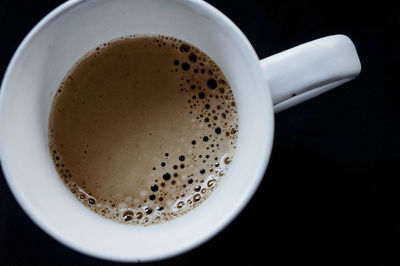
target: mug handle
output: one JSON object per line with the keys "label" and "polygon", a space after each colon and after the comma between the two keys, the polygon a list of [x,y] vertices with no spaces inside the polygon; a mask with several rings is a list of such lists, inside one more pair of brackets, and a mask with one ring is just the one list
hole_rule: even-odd
{"label": "mug handle", "polygon": [[323,93],[355,78],[361,72],[361,64],[355,47],[352,41],[346,35],[333,35],[308,42],[303,44],[266,58],[260,61],[263,73],[269,85],[275,112],[279,112]]}

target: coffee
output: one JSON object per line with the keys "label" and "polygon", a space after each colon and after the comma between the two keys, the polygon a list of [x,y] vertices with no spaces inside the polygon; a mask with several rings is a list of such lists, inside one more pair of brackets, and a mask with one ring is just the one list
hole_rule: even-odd
{"label": "coffee", "polygon": [[238,128],[238,114],[233,94],[227,79],[214,61],[202,51],[190,44],[172,37],[160,36],[128,36],[102,44],[86,55],[75,64],[61,83],[54,97],[49,118],[49,145],[56,169],[62,180],[75,197],[86,206],[100,215],[118,222],[148,225],[168,221],[185,213],[202,203],[218,185],[232,160],[236,147]]}

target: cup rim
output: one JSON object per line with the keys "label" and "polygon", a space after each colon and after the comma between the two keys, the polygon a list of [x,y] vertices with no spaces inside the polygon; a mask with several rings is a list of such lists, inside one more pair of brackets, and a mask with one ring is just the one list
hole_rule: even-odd
{"label": "cup rim", "polygon": [[[269,126],[270,135],[270,141],[267,141],[266,156],[262,164],[263,171],[259,173],[257,181],[252,184],[251,191],[245,195],[245,198],[237,206],[234,212],[230,214],[228,218],[221,222],[207,235],[192,242],[192,244],[169,253],[165,254],[157,254],[147,258],[139,259],[112,257],[88,249],[84,250],[63,237],[63,235],[53,229],[43,217],[39,213],[34,211],[30,205],[29,200],[26,199],[23,192],[14,182],[9,170],[4,149],[0,149],[0,159],[5,179],[16,200],[31,220],[40,228],[59,242],[68,247],[80,253],[94,257],[107,260],[131,262],[134,261],[152,261],[169,258],[187,252],[209,240],[229,225],[243,209],[251,199],[258,188],[268,164],[272,148],[272,143],[274,128],[272,102],[267,83],[264,81],[265,87],[266,100],[271,101],[269,113],[272,122]],[[1,84],[0,97],[0,119],[5,115],[2,107],[5,100],[4,92],[8,85],[8,79],[13,71],[14,67],[20,56],[29,45],[30,41],[41,32],[44,27],[54,19],[61,15],[69,9],[87,1],[88,0],[69,0],[54,9],[38,22],[26,36],[20,44],[11,59],[8,65]],[[253,47],[247,38],[243,33],[230,19],[217,9],[208,3],[200,0],[183,0],[188,4],[195,5],[199,8],[206,9],[217,19],[230,29],[232,35],[236,35],[247,48],[249,56],[255,64],[259,64],[259,59]],[[258,77],[262,79],[261,67],[259,65]],[[0,141],[4,138],[0,131]]]}

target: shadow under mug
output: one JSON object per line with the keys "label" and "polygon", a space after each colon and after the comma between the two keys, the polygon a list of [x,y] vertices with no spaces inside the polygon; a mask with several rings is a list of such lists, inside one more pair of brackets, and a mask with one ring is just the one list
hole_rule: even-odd
{"label": "shadow under mug", "polygon": [[[246,37],[227,17],[206,2],[195,0],[85,0],[72,0],[61,5],[40,21],[25,38],[16,51],[8,67],[2,83],[0,95],[0,153],[2,166],[8,184],[13,194],[26,213],[40,228],[65,245],[82,253],[100,258],[119,261],[145,261],[161,259],[176,255],[196,247],[216,234],[237,216],[255,192],[266,170],[272,146],[274,125],[274,113],[322,93],[356,77],[362,68],[353,44],[347,36],[339,35],[331,36],[298,46],[260,61]],[[231,84],[237,104],[239,115],[239,131],[236,155],[228,172],[217,188],[203,204],[188,213],[169,222],[145,227],[120,224],[100,217],[82,205],[65,187],[58,176],[49,153],[47,132],[50,104],[56,89],[71,66],[86,53],[100,44],[119,37],[134,34],[159,34],[176,37],[195,45],[216,61]]]}

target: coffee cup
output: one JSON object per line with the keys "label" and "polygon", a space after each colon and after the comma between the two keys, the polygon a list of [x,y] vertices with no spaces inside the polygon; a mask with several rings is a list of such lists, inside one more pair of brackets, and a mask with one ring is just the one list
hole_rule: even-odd
{"label": "coffee cup", "polygon": [[[205,242],[227,226],[245,206],[255,192],[265,172],[272,149],[275,113],[311,98],[351,80],[357,76],[361,68],[355,47],[349,38],[343,35],[328,36],[293,48],[261,60],[257,56],[252,46],[238,27],[219,11],[205,2],[196,0],[138,0],[92,1],[76,0],[64,3],[49,14],[36,25],[19,46],[8,67],[3,80],[0,93],[0,159],[7,183],[18,202],[31,219],[48,234],[68,247],[85,254],[104,259],[129,262],[157,260],[181,254]],[[235,97],[239,116],[239,132],[235,157],[228,171],[220,184],[204,203],[188,213],[169,222],[148,226],[139,226],[120,224],[100,217],[79,203],[61,182],[54,167],[48,145],[48,121],[52,97],[64,76],[74,63],[99,44],[119,37],[134,34],[159,34],[175,37],[193,44],[214,59],[229,81]]]}

